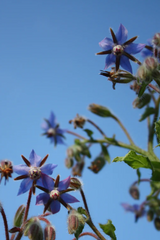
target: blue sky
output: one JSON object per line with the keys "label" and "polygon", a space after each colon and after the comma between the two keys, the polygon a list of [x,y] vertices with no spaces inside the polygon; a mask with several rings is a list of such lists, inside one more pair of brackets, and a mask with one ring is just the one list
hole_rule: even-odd
{"label": "blue sky", "polygon": [[[49,154],[48,163],[52,162],[59,165],[54,171],[53,177],[60,173],[62,180],[72,173],[64,167],[64,162],[67,147],[73,144],[75,138],[66,134],[66,145],[59,145],[55,149],[45,137],[41,136],[42,131],[40,126],[44,118],[48,118],[52,109],[56,115],[61,127],[73,131],[73,126],[67,123],[78,113],[89,118],[97,123],[110,138],[115,132],[117,139],[127,142],[126,138],[117,124],[110,119],[103,119],[90,113],[87,109],[89,104],[94,103],[104,105],[110,108],[114,114],[118,116],[127,128],[137,145],[146,149],[147,126],[146,121],[138,123],[142,110],[132,109],[132,103],[136,96],[134,92],[130,90],[129,85],[116,85],[116,90],[112,89],[111,83],[104,77],[99,75],[105,64],[105,56],[95,56],[101,49],[98,44],[104,37],[110,37],[109,27],[116,32],[121,22],[128,30],[128,38],[138,35],[137,43],[146,43],[156,32],[160,31],[158,20],[160,4],[158,0],[127,1],[123,0],[119,2],[103,0],[71,1],[38,0],[16,1],[0,1],[0,103],[1,109],[0,126],[0,159],[10,159],[16,165],[22,163],[21,154],[28,158],[32,149],[43,158],[47,154]],[[122,163],[116,163],[108,164],[97,176],[87,169],[90,163],[91,159],[86,159],[86,165],[82,179],[91,214],[96,225],[106,223],[108,219],[112,220],[116,228],[117,239],[147,239],[156,238],[160,235],[154,228],[153,223],[148,223],[145,218],[140,219],[138,223],[134,224],[134,216],[130,213],[125,214],[120,205],[121,202],[136,203],[130,196],[127,189],[137,178],[135,171]],[[8,216],[9,225],[11,229],[14,213],[20,204],[25,204],[27,199],[27,193],[16,197],[20,181],[14,182],[12,178],[5,187],[2,181],[0,188],[0,201],[2,202]],[[67,233],[67,211],[62,207],[61,212],[48,218],[57,229],[57,239],[64,239],[69,240],[74,238]],[[111,147],[109,148],[112,161],[117,156],[122,156],[126,154],[127,150]],[[33,197],[29,216],[41,214],[43,208],[35,205],[35,197]],[[141,196],[137,203],[141,203],[150,190],[147,183],[140,184]],[[100,153],[100,147],[96,146],[91,148],[92,160]],[[80,200],[80,204],[72,204],[76,207],[83,206],[79,193],[73,193]],[[151,171],[142,171],[142,177],[151,177]],[[4,240],[4,234],[2,226],[2,221],[0,217],[0,235]],[[95,130],[95,137],[100,138],[100,134]],[[132,64],[135,73],[138,65]],[[81,130],[77,129],[76,133],[84,134]],[[87,226],[85,231],[90,231]],[[90,128],[89,123],[85,127]],[[18,176],[14,173],[13,177]]]}

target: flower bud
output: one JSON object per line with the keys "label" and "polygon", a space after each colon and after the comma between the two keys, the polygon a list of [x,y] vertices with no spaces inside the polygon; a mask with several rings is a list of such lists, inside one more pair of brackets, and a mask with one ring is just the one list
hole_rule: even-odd
{"label": "flower bud", "polygon": [[43,232],[42,228],[40,224],[40,222],[38,218],[34,217],[35,218],[31,218],[28,222],[25,227],[24,234],[24,236],[29,236],[27,237],[31,240],[43,240]]}
{"label": "flower bud", "polygon": [[72,167],[74,162],[72,158],[66,158],[65,161],[65,165],[68,169]]}
{"label": "flower bud", "polygon": [[154,224],[156,229],[159,231],[160,229],[160,218],[158,217],[157,216],[154,220]]}
{"label": "flower bud", "polygon": [[105,157],[100,156],[98,157],[92,162],[91,161],[91,166],[88,167],[88,169],[89,169],[95,173],[98,173],[104,166],[106,162],[107,161],[103,158]]}
{"label": "flower bud", "polygon": [[80,189],[82,186],[82,184],[79,179],[78,179],[74,177],[73,176],[70,180],[70,187],[76,190]]}
{"label": "flower bud", "polygon": [[152,57],[147,57],[144,62],[143,65],[144,63],[144,67],[145,65],[150,74],[152,74],[152,71],[157,70],[157,69],[159,65],[158,60],[156,58]]}
{"label": "flower bud", "polygon": [[47,225],[44,230],[44,240],[55,240],[56,239],[56,235],[55,228],[51,225]]}
{"label": "flower bud", "polygon": [[154,46],[159,48],[160,46],[160,33],[156,33],[153,37],[152,42]]}
{"label": "flower bud", "polygon": [[78,229],[80,227],[85,224],[85,220],[83,216],[75,210],[73,210],[75,209],[71,210],[68,216],[67,222],[68,224],[68,230],[69,234],[71,234],[75,233]]}
{"label": "flower bud", "polygon": [[84,128],[83,127],[86,121],[86,118],[81,116],[80,117],[78,113],[75,118],[69,121],[69,123],[73,123],[75,130],[78,126],[80,128]]}
{"label": "flower bud", "polygon": [[146,79],[148,76],[148,71],[146,67],[142,64],[138,69],[137,73],[137,77],[141,80],[146,80]]}
{"label": "flower bud", "polygon": [[139,195],[140,195],[138,187],[134,185],[132,185],[129,190],[129,192],[132,197],[137,200],[138,198],[139,200]]}
{"label": "flower bud", "polygon": [[154,214],[153,210],[149,209],[151,210],[148,210],[147,215],[147,219],[149,222],[153,220]]}
{"label": "flower bud", "polygon": [[137,108],[141,109],[142,108],[149,103],[151,99],[151,95],[146,93],[145,93],[140,97],[138,97],[133,101],[132,106],[133,104],[133,108]]}
{"label": "flower bud", "polygon": [[23,219],[26,206],[25,205],[21,205],[17,210],[14,218],[14,226],[19,227],[21,226]]}
{"label": "flower bud", "polygon": [[88,110],[97,115],[103,117],[112,117],[113,116],[109,109],[103,106],[96,104],[92,103],[94,104],[90,104],[88,108]]}
{"label": "flower bud", "polygon": [[84,167],[84,161],[80,160],[82,161],[76,163],[76,164],[72,169],[72,175],[75,176],[80,176],[81,177],[82,176],[82,172]]}

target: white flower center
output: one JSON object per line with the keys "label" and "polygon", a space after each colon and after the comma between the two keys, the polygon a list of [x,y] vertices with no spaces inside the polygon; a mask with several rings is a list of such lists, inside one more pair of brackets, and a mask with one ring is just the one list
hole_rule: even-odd
{"label": "white flower center", "polygon": [[49,128],[47,132],[48,137],[55,136],[56,134],[56,132],[54,128]]}
{"label": "white flower center", "polygon": [[113,47],[113,54],[116,55],[121,55],[123,52],[123,47],[121,45],[117,45]]}
{"label": "white flower center", "polygon": [[40,178],[41,176],[41,171],[39,167],[30,167],[29,173],[29,177],[34,180],[36,180]]}
{"label": "white flower center", "polygon": [[54,200],[58,199],[58,198],[60,194],[58,190],[52,190],[50,193],[50,198],[54,199]]}

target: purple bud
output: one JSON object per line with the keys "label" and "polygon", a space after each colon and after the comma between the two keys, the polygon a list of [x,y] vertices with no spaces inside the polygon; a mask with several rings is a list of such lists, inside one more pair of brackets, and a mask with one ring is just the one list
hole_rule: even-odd
{"label": "purple bud", "polygon": [[68,216],[67,223],[68,221],[68,230],[69,234],[72,234],[76,232],[80,226],[84,225],[85,224],[85,220],[83,216],[80,214],[74,209],[72,210],[71,210]]}
{"label": "purple bud", "polygon": [[56,239],[56,235],[55,228],[51,225],[47,225],[44,230],[44,240],[55,240]]}
{"label": "purple bud", "polygon": [[129,192],[132,197],[137,200],[138,198],[139,200],[139,195],[140,195],[138,187],[134,185],[132,185],[129,190]]}
{"label": "purple bud", "polygon": [[73,176],[70,180],[70,187],[74,189],[79,190],[82,186],[82,184],[80,180],[74,177]]}
{"label": "purple bud", "polygon": [[26,206],[25,205],[21,205],[17,210],[14,218],[14,226],[19,227],[21,226],[23,219]]}

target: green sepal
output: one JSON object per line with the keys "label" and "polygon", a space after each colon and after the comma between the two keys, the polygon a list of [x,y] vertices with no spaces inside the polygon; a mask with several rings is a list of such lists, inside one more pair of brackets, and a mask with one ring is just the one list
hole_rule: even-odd
{"label": "green sepal", "polygon": [[152,174],[151,180],[154,181],[160,181],[160,162],[152,162],[153,169]]}
{"label": "green sepal", "polygon": [[113,117],[113,115],[109,109],[104,106],[96,104],[92,103],[94,104],[90,104],[88,108],[88,110],[89,110],[93,113],[99,116],[104,117]]}
{"label": "green sepal", "polygon": [[76,239],[78,240],[80,234],[82,233],[84,226],[85,225],[81,224],[80,225],[74,234]]}
{"label": "green sepal", "polygon": [[160,181],[158,182],[151,181],[150,183],[151,189],[151,193],[147,196],[147,200],[149,200],[153,195],[154,194],[160,189]]}
{"label": "green sepal", "polygon": [[139,167],[136,171],[138,178],[138,184],[140,184],[141,173],[139,169]]}
{"label": "green sepal", "polygon": [[99,225],[105,234],[109,235],[111,238],[111,239],[116,240],[117,239],[115,234],[115,230],[116,230],[115,226],[113,225],[111,220],[108,220],[107,224],[99,224]]}
{"label": "green sepal", "polygon": [[80,207],[78,207],[77,212],[81,214],[86,216],[87,220],[88,219],[88,215],[86,210],[84,208]]}
{"label": "green sepal", "polygon": [[101,143],[102,153],[106,161],[109,163],[111,162],[110,156],[108,151],[107,147],[102,144]]}
{"label": "green sepal", "polygon": [[26,207],[25,205],[21,205],[17,210],[13,221],[14,226],[19,227],[20,227],[23,221],[24,215],[24,214]]}
{"label": "green sepal", "polygon": [[143,81],[140,87],[139,94],[138,92],[138,97],[141,97],[143,94],[145,90],[148,85],[152,80],[152,78],[149,78],[147,81]]}
{"label": "green sepal", "polygon": [[155,124],[155,132],[156,130],[157,140],[159,144],[160,142],[160,118]]}
{"label": "green sepal", "polygon": [[152,107],[146,107],[146,108],[143,114],[142,114],[140,119],[139,120],[140,122],[144,120],[145,119],[150,116],[150,115],[155,113],[155,109]]}
{"label": "green sepal", "polygon": [[136,154],[136,152],[131,150],[132,151],[130,151],[123,157],[118,157],[114,158],[113,162],[119,162],[123,161],[128,164],[128,165],[134,169],[143,168],[147,168],[152,169],[152,165],[149,159],[146,157],[145,156]]}
{"label": "green sepal", "polygon": [[93,131],[92,131],[89,129],[83,129],[87,134],[91,139],[92,134],[93,136]]}

